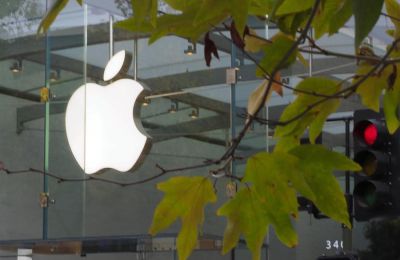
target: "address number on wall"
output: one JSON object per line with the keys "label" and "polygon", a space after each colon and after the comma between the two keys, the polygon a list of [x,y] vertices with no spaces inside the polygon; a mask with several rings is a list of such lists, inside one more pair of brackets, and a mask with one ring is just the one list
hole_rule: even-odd
{"label": "address number on wall", "polygon": [[328,250],[334,250],[343,249],[343,241],[335,240],[326,240],[326,243],[325,248]]}

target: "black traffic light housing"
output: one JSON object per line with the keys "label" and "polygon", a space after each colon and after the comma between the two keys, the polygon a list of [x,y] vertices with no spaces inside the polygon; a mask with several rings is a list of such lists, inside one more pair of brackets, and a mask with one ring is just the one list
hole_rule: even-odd
{"label": "black traffic light housing", "polygon": [[346,255],[327,256],[321,256],[316,259],[318,260],[357,260],[359,259],[357,255],[353,254],[348,254]]}
{"label": "black traffic light housing", "polygon": [[400,215],[400,169],[399,165],[400,135],[400,131],[396,131],[393,135],[390,135],[387,130],[383,114],[368,110],[360,110],[354,112],[354,128],[353,132],[354,148],[354,160],[362,166],[362,171],[355,174],[354,179],[354,192],[353,190],[355,219],[358,221],[365,221],[374,218]]}

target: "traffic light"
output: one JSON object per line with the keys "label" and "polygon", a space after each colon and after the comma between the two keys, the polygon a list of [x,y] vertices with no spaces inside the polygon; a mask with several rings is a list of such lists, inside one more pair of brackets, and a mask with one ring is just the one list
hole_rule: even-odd
{"label": "traffic light", "polygon": [[327,256],[321,256],[316,259],[318,260],[357,260],[359,259],[357,255],[351,254],[348,254],[346,255]]}
{"label": "traffic light", "polygon": [[354,128],[353,132],[354,142],[354,160],[362,166],[362,171],[355,174],[354,179],[354,192],[353,190],[355,218],[358,221],[366,221],[373,218],[400,215],[400,185],[399,181],[400,173],[399,161],[400,130],[390,136],[387,130],[383,114],[374,112],[369,110],[359,110],[354,113]]}

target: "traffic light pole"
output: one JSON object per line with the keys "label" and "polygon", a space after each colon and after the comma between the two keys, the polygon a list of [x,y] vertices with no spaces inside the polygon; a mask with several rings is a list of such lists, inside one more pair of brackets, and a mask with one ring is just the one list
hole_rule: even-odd
{"label": "traffic light pole", "polygon": [[[353,122],[353,117],[342,117],[338,118],[331,118],[326,121],[333,122],[341,121],[345,123],[345,155],[350,158],[351,154],[350,147],[350,124],[352,120]],[[348,205],[348,210],[350,219],[350,223],[353,224],[353,212],[352,197],[350,187],[350,172],[346,170],[345,175],[345,195]],[[352,252],[352,230],[343,225],[342,226],[342,232],[343,248],[344,252]]]}
{"label": "traffic light pole", "polygon": [[[348,205],[350,220],[350,222],[353,226],[353,208],[351,196],[350,185],[350,172],[346,170],[345,175],[345,195]],[[346,252],[348,252],[352,251],[352,230],[343,225],[342,226],[343,250]],[[350,144],[350,122],[353,118],[349,118],[345,119],[345,153],[347,157],[351,157]]]}

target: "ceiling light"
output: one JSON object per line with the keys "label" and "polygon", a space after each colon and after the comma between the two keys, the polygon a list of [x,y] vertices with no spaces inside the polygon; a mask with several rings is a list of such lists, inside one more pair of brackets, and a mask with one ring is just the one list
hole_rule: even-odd
{"label": "ceiling light", "polygon": [[178,102],[176,101],[170,101],[172,102],[171,105],[170,109],[168,109],[168,113],[176,113],[178,110]]}
{"label": "ceiling light", "polygon": [[194,108],[196,109],[193,109],[191,113],[190,112],[189,117],[191,117],[193,119],[197,119],[199,116],[199,108]]}
{"label": "ceiling light", "polygon": [[143,106],[145,107],[150,105],[151,101],[150,99],[143,98],[142,105]]}
{"label": "ceiling light", "polygon": [[22,61],[23,60],[19,59],[15,61],[10,68],[10,71],[14,73],[18,73],[22,71]]}
{"label": "ceiling light", "polygon": [[58,69],[54,71],[51,71],[49,80],[53,83],[59,80],[60,78],[60,70]]}
{"label": "ceiling light", "polygon": [[196,43],[193,43],[189,41],[189,45],[188,45],[187,49],[184,50],[184,53],[189,56],[193,56],[191,55],[196,54]]}

